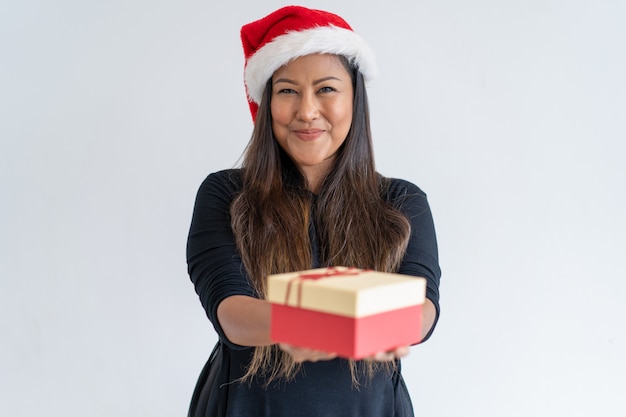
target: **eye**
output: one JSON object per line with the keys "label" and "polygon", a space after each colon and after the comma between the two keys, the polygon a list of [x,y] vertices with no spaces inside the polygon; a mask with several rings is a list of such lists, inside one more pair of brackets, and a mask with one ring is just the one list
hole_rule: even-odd
{"label": "eye", "polygon": [[336,90],[335,88],[328,86],[324,86],[326,87],[323,87],[318,90],[320,93],[324,93],[335,92]]}
{"label": "eye", "polygon": [[284,89],[279,89],[277,92],[277,94],[295,94],[296,92],[295,90],[288,88],[282,88]]}

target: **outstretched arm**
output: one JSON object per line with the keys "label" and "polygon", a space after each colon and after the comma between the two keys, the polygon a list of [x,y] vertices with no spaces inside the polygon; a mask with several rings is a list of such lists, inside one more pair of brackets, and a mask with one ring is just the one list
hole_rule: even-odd
{"label": "outstretched arm", "polygon": [[219,305],[217,311],[217,315],[220,325],[229,341],[235,344],[243,346],[258,346],[269,345],[273,343],[270,338],[270,303],[264,300],[242,295],[234,295],[224,299]]}

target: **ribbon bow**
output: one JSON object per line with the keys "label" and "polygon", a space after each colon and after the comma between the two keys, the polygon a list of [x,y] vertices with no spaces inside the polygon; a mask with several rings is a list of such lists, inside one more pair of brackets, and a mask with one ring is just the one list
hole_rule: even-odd
{"label": "ribbon bow", "polygon": [[[360,269],[352,267],[345,269],[339,269],[335,267],[330,267],[322,272],[308,273],[301,274],[289,280],[287,287],[285,298],[285,305],[288,305],[289,295],[290,297],[291,288],[293,283],[300,283],[305,280],[316,280],[329,277],[342,276],[350,276],[357,275],[364,271]],[[297,304],[298,308],[301,304],[301,285],[298,285]]]}

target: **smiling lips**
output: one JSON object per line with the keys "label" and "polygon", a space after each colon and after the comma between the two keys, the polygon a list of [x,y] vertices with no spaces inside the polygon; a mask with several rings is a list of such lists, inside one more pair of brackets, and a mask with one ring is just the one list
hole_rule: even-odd
{"label": "smiling lips", "polygon": [[322,135],[325,131],[321,129],[298,129],[300,130],[295,130],[293,131],[297,137],[301,140],[306,141],[312,141],[316,139]]}

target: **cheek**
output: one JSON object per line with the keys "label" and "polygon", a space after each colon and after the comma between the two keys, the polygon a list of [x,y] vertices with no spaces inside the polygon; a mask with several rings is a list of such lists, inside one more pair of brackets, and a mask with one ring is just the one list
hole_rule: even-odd
{"label": "cheek", "polygon": [[283,124],[287,123],[289,119],[289,112],[288,108],[285,104],[280,102],[280,100],[276,100],[271,103],[270,108],[272,119],[274,123]]}
{"label": "cheek", "polygon": [[336,116],[336,123],[344,129],[349,129],[352,123],[352,106],[350,102],[348,105],[341,106],[335,114]]}

